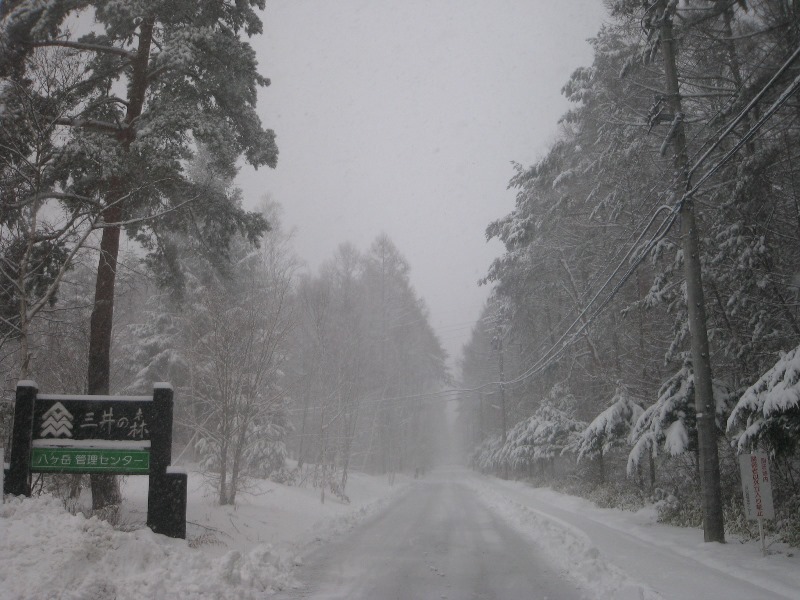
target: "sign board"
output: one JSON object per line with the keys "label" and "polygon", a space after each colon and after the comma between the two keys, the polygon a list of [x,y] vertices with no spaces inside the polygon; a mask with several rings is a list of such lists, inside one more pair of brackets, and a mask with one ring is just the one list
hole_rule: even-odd
{"label": "sign board", "polygon": [[31,472],[75,473],[148,474],[150,466],[151,426],[159,417],[152,396],[121,397],[53,395],[37,394],[33,407],[30,468]]}
{"label": "sign board", "polygon": [[121,397],[49,395],[37,395],[34,407],[33,440],[64,440],[87,441],[94,440],[117,441],[150,441],[150,425],[156,417],[154,405],[151,396],[137,396]]}
{"label": "sign board", "polygon": [[95,473],[141,475],[149,475],[147,525],[155,532],[174,537],[186,538],[186,508],[187,474],[170,472],[171,460],[173,409],[173,390],[169,384],[155,384],[152,396],[87,396],[40,394],[34,381],[19,381],[17,387],[14,408],[14,423],[9,467],[2,482],[4,493],[31,496],[31,473]]}
{"label": "sign board", "polygon": [[107,473],[137,475],[149,474],[150,456],[150,451],[89,448],[59,448],[37,447],[32,447],[31,470],[37,472],[76,473]]}
{"label": "sign board", "polygon": [[742,481],[745,513],[749,520],[774,519],[775,514],[773,505],[771,483],[767,453],[754,453],[739,456],[740,471]]}

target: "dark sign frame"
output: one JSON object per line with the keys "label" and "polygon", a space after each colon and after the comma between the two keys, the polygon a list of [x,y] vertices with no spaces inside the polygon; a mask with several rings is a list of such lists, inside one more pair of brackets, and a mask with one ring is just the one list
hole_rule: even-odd
{"label": "dark sign frame", "polygon": [[17,384],[10,461],[4,480],[4,494],[31,496],[31,472],[73,473],[147,474],[149,478],[147,524],[155,533],[186,539],[186,512],[187,474],[171,467],[173,404],[173,389],[169,383],[155,383],[153,396],[83,396],[40,394],[34,381],[21,381]]}

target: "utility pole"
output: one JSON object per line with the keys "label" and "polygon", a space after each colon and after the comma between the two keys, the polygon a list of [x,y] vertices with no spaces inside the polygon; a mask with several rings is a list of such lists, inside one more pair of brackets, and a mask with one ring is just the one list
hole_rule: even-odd
{"label": "utility pole", "polygon": [[[715,404],[713,396],[709,346],[706,324],[706,316],[699,256],[699,242],[692,197],[683,197],[680,206],[680,231],[682,242],[693,372],[699,449],[699,465],[702,493],[704,538],[706,542],[725,542],[715,418]],[[675,192],[676,200],[690,187],[687,148],[678,78],[672,18],[677,3],[667,0],[657,0],[655,7],[655,18],[651,23],[659,28],[659,38],[662,48],[667,98],[673,117],[670,133],[674,144],[673,163],[679,182]]]}

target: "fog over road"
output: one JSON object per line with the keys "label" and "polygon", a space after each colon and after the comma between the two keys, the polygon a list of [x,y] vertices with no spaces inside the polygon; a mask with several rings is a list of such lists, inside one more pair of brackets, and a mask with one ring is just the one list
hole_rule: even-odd
{"label": "fog over road", "polygon": [[494,514],[476,498],[474,492],[458,480],[458,473],[442,472],[415,482],[382,512],[335,542],[315,550],[296,574],[303,587],[276,595],[279,599],[352,600],[430,599],[462,600],[579,599],[584,595],[569,582],[541,555],[541,551]]}

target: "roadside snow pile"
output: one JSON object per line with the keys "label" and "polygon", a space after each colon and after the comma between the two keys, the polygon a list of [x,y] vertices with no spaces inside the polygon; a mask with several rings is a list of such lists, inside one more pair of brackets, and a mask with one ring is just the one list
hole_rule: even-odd
{"label": "roadside snow pile", "polygon": [[27,499],[9,498],[0,510],[0,599],[11,600],[59,598],[65,600],[187,599],[262,599],[265,592],[290,585],[292,560],[266,545],[259,545],[247,553],[232,550],[220,558],[212,558],[188,547],[187,542],[153,534],[149,529],[126,532],[116,531],[105,521],[67,513],[56,499],[49,497]]}
{"label": "roadside snow pile", "polygon": [[190,470],[187,515],[188,542],[153,534],[144,524],[147,506],[147,477],[133,477],[123,480],[124,500],[120,519],[129,531],[116,531],[108,522],[69,513],[58,500],[50,496],[27,499],[6,497],[6,504],[0,504],[0,600],[225,600],[262,599],[270,592],[296,585],[291,572],[308,550],[348,530],[382,508],[404,485],[391,486],[384,479],[352,472],[347,488],[353,504],[345,504],[332,497],[321,505],[319,491],[311,487],[290,487],[263,480],[253,480],[249,493],[242,493],[235,506],[219,506],[212,491],[199,473]]}
{"label": "roadside snow pile", "polygon": [[621,569],[605,560],[587,534],[563,520],[520,503],[504,495],[501,490],[474,479],[468,480],[480,500],[538,545],[565,575],[571,579],[594,600],[663,600],[663,597],[647,586],[633,580]]}
{"label": "roadside snow pile", "polygon": [[[352,502],[346,503],[331,495],[327,495],[323,504],[320,500],[320,490],[311,486],[287,486],[270,481],[255,479],[249,482],[248,491],[240,493],[235,506],[219,506],[216,494],[201,474],[190,470],[188,484],[189,496],[187,506],[187,538],[191,544],[211,556],[220,557],[228,551],[237,550],[244,555],[259,545],[267,543],[293,554],[303,554],[308,544],[326,540],[379,509],[389,497],[393,496],[404,487],[405,478],[392,486],[382,477],[374,477],[358,473],[349,474],[347,490]],[[124,483],[124,499],[122,522],[144,524],[147,507],[147,477],[130,477]]]}
{"label": "roadside snow pile", "polygon": [[594,598],[631,598],[681,600],[696,598],[707,600],[800,599],[800,556],[795,549],[781,543],[769,543],[769,556],[763,557],[758,542],[736,543],[733,537],[728,544],[704,543],[702,530],[678,527],[657,523],[657,511],[651,506],[635,512],[598,508],[587,500],[562,494],[546,488],[534,488],[522,482],[506,481],[471,474],[466,480],[481,498],[543,548],[559,566]]}

